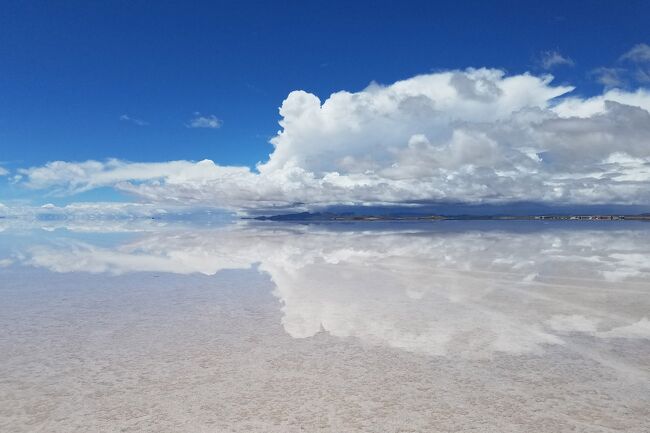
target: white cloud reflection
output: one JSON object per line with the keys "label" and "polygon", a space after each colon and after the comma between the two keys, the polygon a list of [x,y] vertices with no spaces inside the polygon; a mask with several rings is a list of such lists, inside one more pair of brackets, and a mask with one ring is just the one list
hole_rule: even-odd
{"label": "white cloud reflection", "polygon": [[120,274],[132,272],[160,272],[214,274],[225,269],[258,269],[268,274],[275,285],[274,294],[281,303],[283,329],[295,338],[308,338],[323,330],[336,337],[354,337],[368,344],[377,344],[424,354],[484,358],[499,353],[517,354],[540,353],[549,345],[563,345],[575,332],[593,338],[650,338],[647,315],[650,310],[650,230],[580,230],[550,229],[527,231],[484,230],[454,231],[330,231],[316,228],[260,229],[255,226],[212,230],[172,230],[145,234],[136,239],[110,247],[68,239],[33,246],[11,260],[57,272],[84,272]]}

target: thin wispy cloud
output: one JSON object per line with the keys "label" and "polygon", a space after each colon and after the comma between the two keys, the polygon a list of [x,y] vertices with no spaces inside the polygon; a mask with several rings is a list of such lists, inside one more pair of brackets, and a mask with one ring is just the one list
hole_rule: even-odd
{"label": "thin wispy cloud", "polygon": [[126,114],[123,114],[119,116],[119,120],[121,121],[128,122],[134,124],[138,126],[147,126],[150,124],[149,123],[143,120],[136,118],[130,116]]}
{"label": "thin wispy cloud", "polygon": [[555,50],[550,51],[546,51],[542,52],[540,60],[540,64],[542,68],[546,70],[550,70],[560,66],[574,66],[575,63],[570,57],[562,55],[559,51]]}
{"label": "thin wispy cloud", "polygon": [[636,71],[635,76],[636,80],[640,82],[641,83],[650,83],[650,69],[644,70],[640,69]]}
{"label": "thin wispy cloud", "polygon": [[217,129],[221,127],[223,123],[223,121],[214,115],[201,115],[200,113],[196,112],[193,117],[190,121],[186,123],[186,127],[191,128],[200,128]]}
{"label": "thin wispy cloud", "polygon": [[591,75],[595,80],[606,88],[618,88],[629,87],[635,84],[645,84],[650,82],[650,45],[643,43],[639,43],[620,56],[614,65],[595,68],[591,71]]}
{"label": "thin wispy cloud", "polygon": [[0,176],[7,176],[9,173],[9,171],[3,167],[1,165],[0,168]]}
{"label": "thin wispy cloud", "polygon": [[643,43],[636,45],[622,56],[620,60],[626,63],[633,65],[633,79],[640,83],[646,84],[650,82],[650,45]]}
{"label": "thin wispy cloud", "polygon": [[602,85],[606,88],[611,88],[624,87],[627,83],[627,79],[625,78],[627,74],[627,70],[625,68],[615,67],[600,67],[591,71],[591,75],[594,77],[595,81]]}
{"label": "thin wispy cloud", "polygon": [[628,61],[640,63],[650,63],[650,45],[643,43],[641,43],[636,45],[629,50],[620,57],[620,60],[624,61]]}

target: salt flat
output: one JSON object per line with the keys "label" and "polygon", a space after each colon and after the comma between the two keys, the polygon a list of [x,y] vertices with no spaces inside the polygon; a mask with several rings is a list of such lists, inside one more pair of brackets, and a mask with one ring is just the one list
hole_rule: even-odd
{"label": "salt flat", "polygon": [[180,432],[286,432],[299,431],[378,432],[438,431],[519,432],[647,432],[650,415],[650,226],[634,223],[476,223],[448,222],[429,224],[352,224],[299,226],[264,224],[236,224],[217,228],[165,226],[111,234],[77,226],[46,231],[37,228],[5,229],[0,244],[0,430],[15,432]]}

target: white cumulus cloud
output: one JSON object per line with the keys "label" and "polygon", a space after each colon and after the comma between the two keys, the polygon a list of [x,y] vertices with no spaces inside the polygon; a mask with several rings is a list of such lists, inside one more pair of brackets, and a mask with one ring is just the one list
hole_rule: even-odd
{"label": "white cumulus cloud", "polygon": [[547,51],[543,52],[541,56],[540,63],[543,69],[549,70],[559,66],[574,66],[575,63],[570,57],[564,56],[558,51]]}
{"label": "white cumulus cloud", "polygon": [[526,201],[571,204],[615,203],[634,204],[650,202],[650,92],[643,89],[635,91],[611,90],[591,98],[567,97],[573,87],[552,85],[552,75],[507,75],[503,70],[483,68],[440,72],[417,76],[388,85],[373,84],[358,92],[339,91],[323,100],[305,91],[292,91],[280,106],[280,131],[271,141],[275,148],[267,160],[252,170],[246,167],[220,166],[209,160],[138,163],[117,160],[74,162],[54,161],[43,166],[17,170],[22,177],[18,182],[30,188],[52,189],[60,193],[72,193],[108,185],[147,201],[207,205],[232,209],[286,208],[301,202],[309,206],[336,204],[411,204],[426,201],[457,201],[475,203]]}
{"label": "white cumulus cloud", "polygon": [[195,113],[195,117],[190,120],[186,125],[189,128],[204,128],[217,129],[221,127],[223,122],[218,118],[214,115],[202,115],[199,113]]}

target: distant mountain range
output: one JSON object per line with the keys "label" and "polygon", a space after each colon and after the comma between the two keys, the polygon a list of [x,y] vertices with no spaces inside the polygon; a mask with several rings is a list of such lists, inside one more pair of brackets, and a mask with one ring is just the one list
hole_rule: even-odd
{"label": "distant mountain range", "polygon": [[561,221],[572,220],[607,221],[618,220],[633,220],[650,221],[650,213],[624,215],[616,214],[559,214],[537,215],[435,215],[423,214],[419,215],[413,214],[386,214],[380,215],[347,213],[343,214],[327,212],[318,212],[314,213],[308,212],[303,212],[278,215],[253,217],[248,219],[275,221],[301,222],[344,221],[426,221],[449,220],[563,220]]}

